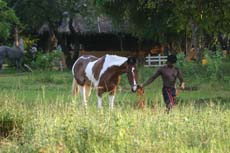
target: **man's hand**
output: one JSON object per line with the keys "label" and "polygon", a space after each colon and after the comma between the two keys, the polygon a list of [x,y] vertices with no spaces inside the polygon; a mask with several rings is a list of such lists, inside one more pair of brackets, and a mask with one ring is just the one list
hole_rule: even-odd
{"label": "man's hand", "polygon": [[182,90],[183,88],[183,91],[185,87],[185,83],[183,81],[180,86]]}
{"label": "man's hand", "polygon": [[142,83],[138,85],[139,87],[143,88],[143,84]]}

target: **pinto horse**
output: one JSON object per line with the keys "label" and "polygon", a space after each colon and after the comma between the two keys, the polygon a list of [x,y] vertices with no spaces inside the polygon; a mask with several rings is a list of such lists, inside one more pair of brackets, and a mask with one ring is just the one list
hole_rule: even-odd
{"label": "pinto horse", "polygon": [[137,73],[136,60],[134,57],[123,57],[115,55],[106,55],[100,58],[93,56],[89,55],[85,55],[78,58],[74,64],[72,68],[72,72],[74,77],[73,79],[72,90],[73,95],[76,95],[78,87],[83,98],[83,102],[84,106],[87,106],[87,99],[90,95],[91,91],[91,87],[94,87],[97,91],[98,104],[98,108],[102,108],[102,94],[109,91],[109,104],[110,108],[113,108],[115,95],[117,86],[119,84],[120,76],[121,74],[126,73],[133,92],[137,91],[137,81],[138,77]]}

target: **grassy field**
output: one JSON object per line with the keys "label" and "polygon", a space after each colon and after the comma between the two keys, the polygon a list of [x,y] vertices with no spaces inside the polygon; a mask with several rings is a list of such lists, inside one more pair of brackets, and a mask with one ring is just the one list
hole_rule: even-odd
{"label": "grassy field", "polygon": [[[39,152],[43,153],[70,152],[90,153],[94,152],[105,153],[122,153],[126,152],[131,153],[179,153],[190,152],[225,153],[230,152],[230,117],[230,80],[215,81],[202,78],[196,78],[185,75],[186,91],[179,91],[178,100],[178,104],[171,113],[165,114],[165,106],[161,94],[161,82],[160,78],[150,85],[145,89],[146,103],[146,107],[142,110],[136,108],[136,94],[131,93],[130,88],[127,82],[126,75],[122,76],[121,82],[115,100],[115,108],[112,112],[108,108],[108,96],[104,94],[103,101],[103,110],[97,110],[97,101],[94,90],[89,100],[89,106],[87,110],[83,109],[80,97],[74,98],[71,95],[71,90],[72,76],[70,71],[61,72],[53,71],[36,72],[32,73],[24,73],[20,74],[10,73],[6,73],[0,74],[0,152]],[[144,68],[139,68],[140,82],[145,80],[155,71],[151,68]]]}

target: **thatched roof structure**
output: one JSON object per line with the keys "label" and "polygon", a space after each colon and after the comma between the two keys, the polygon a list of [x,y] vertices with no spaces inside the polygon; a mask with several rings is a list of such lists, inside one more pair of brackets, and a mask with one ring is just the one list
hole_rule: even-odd
{"label": "thatched roof structure", "polygon": [[[128,34],[128,29],[129,25],[128,22],[121,24],[114,24],[110,18],[102,15],[98,16],[84,16],[78,13],[71,19],[69,16],[68,12],[64,12],[62,16],[62,20],[57,28],[58,35],[58,41],[64,46],[67,40],[68,45],[75,43],[75,39],[82,45],[85,50],[136,50],[137,46],[137,39],[134,37]],[[54,32],[50,28],[48,24],[44,24],[39,30],[39,34],[43,35],[41,39],[45,39],[41,42],[47,43],[49,41],[45,40],[49,37],[50,41],[53,42]],[[44,33],[48,31],[48,36]],[[41,44],[43,46],[48,45]],[[55,44],[57,44],[56,42],[55,40]]]}
{"label": "thatched roof structure", "polygon": [[[62,19],[58,27],[57,26],[57,31],[60,33],[70,33],[71,31],[70,27],[71,28],[77,33],[82,33],[80,34],[87,33],[115,33],[119,32],[126,33],[128,32],[128,28],[129,26],[128,21],[124,21],[126,22],[122,24],[113,24],[112,20],[108,17],[102,15],[98,16],[93,16],[95,17],[89,16],[83,16],[80,14],[76,14],[71,20],[68,12],[63,12],[62,17]],[[50,23],[45,22],[38,30],[38,34],[43,34],[44,32],[48,32],[51,30],[49,24]],[[72,24],[71,26],[68,24]]]}
{"label": "thatched roof structure", "polygon": [[[128,25],[127,23],[122,25],[116,26],[113,24],[111,19],[105,16],[98,16],[94,18],[89,18],[81,16],[83,15],[77,14],[72,20],[72,26],[75,32],[80,33],[110,33],[119,32],[123,32],[128,29]],[[70,20],[68,15],[63,15],[63,18],[61,23],[59,27],[58,28],[58,32],[63,33],[69,33],[70,31],[69,27]]]}

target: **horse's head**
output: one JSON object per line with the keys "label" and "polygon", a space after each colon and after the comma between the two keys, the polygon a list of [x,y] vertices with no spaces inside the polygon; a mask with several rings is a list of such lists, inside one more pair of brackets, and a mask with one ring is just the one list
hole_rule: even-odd
{"label": "horse's head", "polygon": [[130,83],[132,92],[135,92],[137,89],[138,73],[136,63],[136,59],[133,57],[129,57],[127,61],[127,74],[129,82]]}

